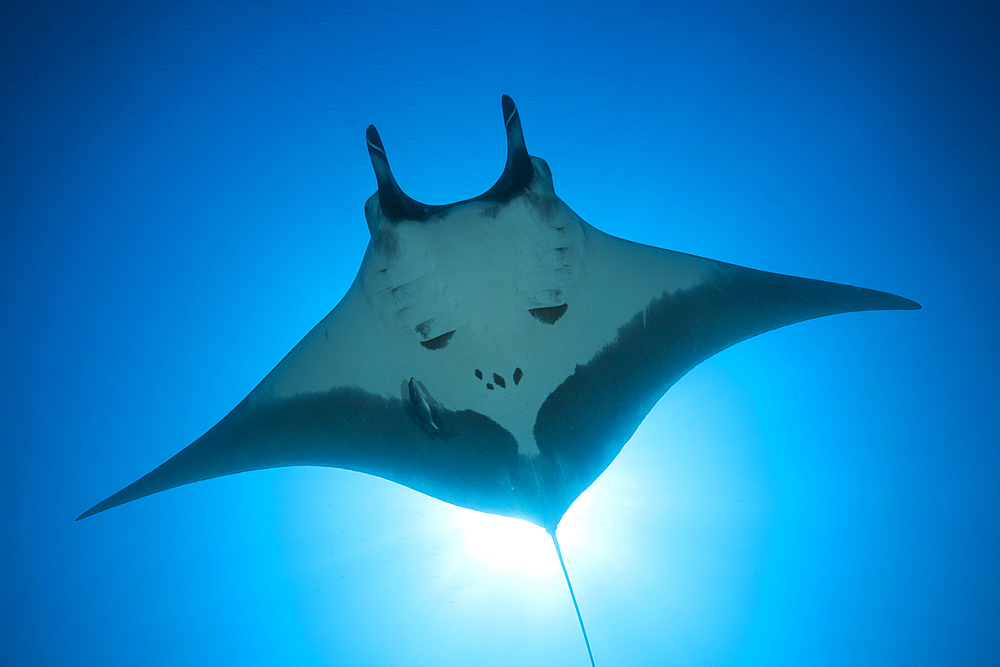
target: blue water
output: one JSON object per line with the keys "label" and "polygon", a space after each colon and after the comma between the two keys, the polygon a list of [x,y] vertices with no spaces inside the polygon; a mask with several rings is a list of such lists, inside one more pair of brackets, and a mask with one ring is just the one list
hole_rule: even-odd
{"label": "blue water", "polygon": [[499,98],[506,92],[518,103],[528,149],[551,165],[557,193],[587,221],[616,236],[748,266],[892,291],[923,303],[922,311],[850,314],[799,324],[737,345],[696,368],[666,395],[611,467],[568,511],[558,532],[598,665],[994,665],[1000,658],[1000,481],[997,326],[1000,243],[1000,84],[996,3],[675,3],[449,3],[137,2],[37,2],[0,9],[0,532],[0,662],[12,665],[586,665],[586,650],[555,554],[542,529],[451,507],[388,482],[340,470],[299,468],[243,474],[168,491],[77,523],[76,515],[167,459],[225,415],[347,291],[369,238],[361,206],[376,187],[363,136],[368,122],[377,124],[400,186],[415,199],[440,204],[477,195],[494,183],[507,155]]}

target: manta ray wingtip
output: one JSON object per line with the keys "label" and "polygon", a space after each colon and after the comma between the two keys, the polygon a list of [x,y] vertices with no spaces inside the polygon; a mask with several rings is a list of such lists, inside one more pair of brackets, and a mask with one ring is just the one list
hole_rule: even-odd
{"label": "manta ray wingtip", "polygon": [[872,309],[897,310],[918,310],[922,309],[921,304],[902,296],[886,292],[881,292],[874,290],[865,290],[881,297],[879,306]]}
{"label": "manta ray wingtip", "polygon": [[109,507],[105,506],[106,501],[101,501],[103,502],[97,504],[80,515],[74,521],[79,521],[83,519],[87,518],[103,511]]}
{"label": "manta ray wingtip", "polygon": [[129,492],[136,487],[136,483],[134,483],[98,503],[77,517],[76,522],[135,499],[148,494],[139,494],[138,496]]}

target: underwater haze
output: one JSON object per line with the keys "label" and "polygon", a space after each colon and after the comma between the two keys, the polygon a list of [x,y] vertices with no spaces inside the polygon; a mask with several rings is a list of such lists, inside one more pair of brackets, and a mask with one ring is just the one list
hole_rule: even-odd
{"label": "underwater haze", "polygon": [[380,478],[332,468],[287,468],[239,474],[171,489],[76,522],[77,515],[170,458],[226,415],[341,298],[355,279],[369,236],[362,205],[377,188],[364,137],[368,123],[377,125],[399,186],[415,200],[439,204],[475,197],[493,185],[507,158],[500,95],[516,100],[528,151],[550,164],[556,193],[587,222],[617,237],[754,268],[889,291],[922,303],[922,311],[853,313],[796,324],[740,343],[694,368],[663,397],[610,467],[568,510],[557,531],[597,665],[980,665],[1000,663],[1000,315],[1000,11],[995,3],[735,2],[56,2],[38,1],[0,7],[0,560],[0,663],[12,665],[587,665],[588,654],[552,542],[537,525],[457,508]]}

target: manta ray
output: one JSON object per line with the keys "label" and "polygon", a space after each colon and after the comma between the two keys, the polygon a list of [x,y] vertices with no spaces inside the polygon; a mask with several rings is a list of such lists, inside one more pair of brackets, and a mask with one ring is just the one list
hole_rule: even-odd
{"label": "manta ray", "polygon": [[[79,519],[172,487],[230,474],[284,466],[331,466],[379,476],[454,505],[533,522],[550,533],[567,582],[569,578],[555,535],[560,519],[578,496],[610,465],[654,405],[687,371],[723,349],[764,332],[808,319],[852,311],[919,309],[913,301],[881,291],[760,271],[616,238],[586,223],[555,194],[549,164],[528,154],[516,105],[506,94],[501,102],[507,138],[507,162],[497,182],[481,196],[447,205],[426,205],[406,196],[395,181],[376,127],[367,127],[367,144],[378,187],[364,206],[370,237],[358,275],[339,304],[220,422],[165,463],[83,513]],[[570,585],[581,629],[584,623]]]}

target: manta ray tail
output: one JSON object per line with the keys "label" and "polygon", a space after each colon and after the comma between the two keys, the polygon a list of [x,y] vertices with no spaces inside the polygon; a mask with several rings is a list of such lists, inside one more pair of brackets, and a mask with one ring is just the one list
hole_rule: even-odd
{"label": "manta ray tail", "polygon": [[596,667],[588,637],[577,601],[572,586],[556,536],[554,528],[550,533],[559,561],[567,583],[585,641],[592,667]]}

